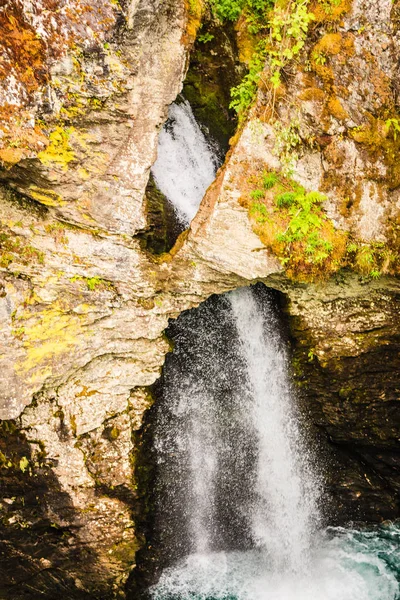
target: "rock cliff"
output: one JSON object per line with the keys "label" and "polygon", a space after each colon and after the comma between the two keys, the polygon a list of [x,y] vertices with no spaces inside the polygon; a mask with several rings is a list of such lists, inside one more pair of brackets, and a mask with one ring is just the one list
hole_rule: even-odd
{"label": "rock cliff", "polygon": [[[144,196],[156,150],[157,135],[185,78],[189,54],[202,13],[195,2],[145,0],[88,2],[84,0],[20,0],[0,8],[1,52],[0,131],[0,272],[1,366],[0,417],[1,517],[0,532],[2,597],[15,600],[22,597],[121,598],[142,539],[134,527],[138,510],[134,442],[151,399],[148,388],[158,379],[169,345],[163,334],[169,320],[214,294],[259,280],[282,292],[293,339],[295,371],[314,421],[334,447],[339,468],[328,482],[345,514],[369,520],[394,517],[399,464],[397,411],[399,351],[397,258],[399,205],[397,156],[399,140],[393,129],[398,109],[398,3],[382,0],[377,4],[366,0],[342,1],[333,12],[320,12],[318,4],[300,64],[288,65],[280,91],[271,101],[271,86],[261,83],[256,102],[239,129],[225,163],[205,197],[189,232],[181,236],[171,253],[154,257],[142,244],[149,226]],[[356,245],[337,268],[333,279],[311,283],[288,277],[281,254],[272,249],[249,198],[262,173],[278,171],[290,160],[294,180],[308,191],[324,192],[323,214]]]}

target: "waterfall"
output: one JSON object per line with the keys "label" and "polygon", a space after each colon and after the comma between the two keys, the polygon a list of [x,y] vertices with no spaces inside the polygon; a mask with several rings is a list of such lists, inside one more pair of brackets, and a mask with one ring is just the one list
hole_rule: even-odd
{"label": "waterfall", "polygon": [[206,139],[195,119],[190,105],[185,99],[181,98],[179,103],[172,104],[170,108],[167,122],[160,134],[157,160],[153,166],[152,173],[157,185],[174,207],[178,217],[184,226],[188,225],[196,213],[205,191],[215,178],[216,170],[220,162],[215,146]]}
{"label": "waterfall", "polygon": [[306,446],[301,438],[293,406],[293,400],[287,376],[288,370],[287,360],[278,336],[274,315],[269,303],[263,306],[264,311],[258,306],[250,289],[240,289],[229,295],[242,352],[245,358],[247,384],[252,391],[248,409],[251,415],[257,446],[256,488],[257,496],[252,509],[252,527],[256,543],[269,552],[276,567],[302,571],[306,562],[311,542],[311,536],[318,521],[318,510],[317,503],[320,486],[311,468]]}
{"label": "waterfall", "polygon": [[[308,450],[289,377],[289,366],[284,342],[281,336],[274,295],[260,284],[210,299],[195,310],[185,312],[169,328],[175,344],[174,352],[168,356],[163,376],[161,396],[156,406],[155,435],[158,468],[157,505],[158,540],[167,567],[149,593],[154,600],[397,600],[399,593],[398,575],[393,567],[394,555],[399,552],[400,530],[388,528],[373,533],[341,529],[321,530],[318,506],[322,488],[315,467],[315,459]],[[216,154],[196,123],[189,104],[185,100],[171,107],[169,120],[160,137],[158,159],[153,171],[158,186],[174,205],[185,226],[190,222],[203,195],[215,174]]]}

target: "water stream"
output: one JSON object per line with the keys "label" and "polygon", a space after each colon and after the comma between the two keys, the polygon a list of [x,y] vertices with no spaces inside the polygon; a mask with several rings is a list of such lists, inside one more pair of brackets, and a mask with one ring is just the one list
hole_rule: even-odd
{"label": "water stream", "polygon": [[[171,328],[176,348],[167,360],[163,378],[163,389],[155,420],[155,444],[158,467],[156,514],[160,530],[160,545],[167,566],[149,593],[154,600],[394,600],[399,599],[400,529],[392,526],[362,531],[338,528],[323,528],[319,508],[324,494],[315,458],[306,441],[289,376],[289,365],[274,294],[259,284],[210,299],[195,310],[184,313]],[[183,224],[189,224],[206,189],[215,176],[218,157],[199,128],[187,101],[171,106],[169,121],[160,138],[159,153],[153,173],[159,187],[174,205]]]}
{"label": "water stream", "polygon": [[195,119],[189,103],[181,97],[179,102],[171,105],[167,121],[159,136],[158,158],[152,168],[152,173],[158,187],[172,204],[176,211],[178,218],[184,226],[188,225],[196,213],[205,191],[215,178],[216,170],[220,165],[220,156],[215,144],[207,141]]}

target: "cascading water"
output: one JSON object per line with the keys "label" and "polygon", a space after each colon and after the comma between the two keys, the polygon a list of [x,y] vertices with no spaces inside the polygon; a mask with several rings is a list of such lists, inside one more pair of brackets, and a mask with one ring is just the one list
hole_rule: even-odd
{"label": "cascading water", "polygon": [[257,494],[251,514],[255,543],[270,554],[270,562],[278,569],[302,571],[306,563],[311,543],[311,535],[318,520],[317,500],[320,486],[310,467],[307,449],[301,438],[296,419],[293,413],[293,404],[287,374],[288,370],[285,354],[276,333],[277,329],[273,312],[268,304],[258,307],[251,289],[241,289],[229,295],[240,343],[240,349],[245,357],[247,386],[250,390],[249,410],[252,418],[253,433],[257,442],[256,490]]}
{"label": "cascading water", "polygon": [[215,145],[207,141],[196,121],[189,103],[185,99],[181,98],[179,103],[174,103],[170,107],[167,123],[162,130],[159,137],[158,157],[152,168],[152,173],[158,187],[173,205],[180,220],[184,226],[188,225],[196,213],[205,191],[215,178],[216,170],[220,163],[220,159],[217,154]]}
{"label": "cascading water", "polygon": [[[164,562],[169,564],[148,594],[155,600],[396,600],[399,596],[399,552],[400,530],[395,527],[384,527],[371,532],[340,529],[321,530],[318,506],[321,486],[312,458],[303,437],[288,374],[289,368],[272,294],[261,283],[253,288],[242,289],[208,300],[197,309],[183,314],[171,328],[175,345],[174,352],[168,357],[163,377],[162,396],[157,406],[155,434],[158,468],[157,491],[157,517]],[[188,223],[215,173],[216,157],[197,125],[187,101],[171,107],[169,123],[160,138],[159,157],[153,172],[158,185],[176,207],[184,223]]]}

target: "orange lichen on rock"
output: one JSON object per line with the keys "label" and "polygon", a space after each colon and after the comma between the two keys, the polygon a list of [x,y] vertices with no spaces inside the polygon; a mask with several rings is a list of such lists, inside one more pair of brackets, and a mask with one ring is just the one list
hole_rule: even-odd
{"label": "orange lichen on rock", "polygon": [[314,49],[314,53],[321,53],[326,55],[331,56],[339,54],[342,48],[342,35],[339,33],[327,33],[319,40]]}
{"label": "orange lichen on rock", "polygon": [[338,120],[346,120],[349,116],[343,107],[340,101],[337,97],[331,97],[328,102],[326,106],[328,113]]}
{"label": "orange lichen on rock", "polygon": [[27,94],[34,92],[41,84],[45,83],[47,74],[44,62],[46,51],[44,40],[39,38],[33,28],[25,19],[22,7],[14,2],[12,7],[3,7],[0,11],[0,55],[2,59],[0,63],[0,80],[8,79],[11,72],[22,86]]}
{"label": "orange lichen on rock", "polygon": [[349,95],[347,91],[343,86],[336,85],[337,74],[336,73],[338,65],[346,64],[350,56],[354,55],[354,38],[352,34],[331,33],[327,33],[316,43],[310,53],[310,62],[312,70],[317,76],[323,89],[317,93],[319,98],[311,98],[312,91],[303,92],[301,99],[325,101],[322,116],[322,121],[329,128],[330,116],[338,120],[346,120],[349,116],[338,96],[345,98]]}
{"label": "orange lichen on rock", "polygon": [[351,8],[352,4],[352,0],[313,0],[309,6],[309,10],[314,14],[316,23],[324,23],[322,22],[332,23],[340,21],[343,17]]}
{"label": "orange lichen on rock", "polygon": [[61,56],[67,48],[87,40],[91,42],[101,39],[109,27],[115,23],[114,4],[110,1],[106,2],[83,0],[43,0],[33,3],[30,12],[26,11],[25,3],[21,0],[6,0],[0,10],[0,80],[7,80],[12,74],[28,96],[49,79],[49,60],[53,60]]}
{"label": "orange lichen on rock", "polygon": [[187,16],[187,20],[186,27],[182,40],[184,44],[189,45],[193,44],[196,38],[197,32],[201,24],[204,12],[205,5],[203,0],[184,0],[185,8]]}
{"label": "orange lichen on rock", "polygon": [[49,142],[39,126],[32,123],[32,117],[30,113],[21,109],[20,107],[11,105],[0,106],[0,165],[6,168],[10,168],[24,158],[32,157],[38,152],[44,150]]}
{"label": "orange lichen on rock", "polygon": [[323,102],[325,99],[325,94],[323,90],[317,87],[308,87],[304,89],[304,91],[299,95],[300,99],[306,101],[310,101]]}
{"label": "orange lichen on rock", "polygon": [[23,158],[33,156],[47,146],[46,138],[35,122],[41,103],[41,93],[51,82],[50,66],[67,52],[80,46],[97,45],[101,48],[111,27],[115,24],[117,5],[111,0],[37,0],[27,3],[22,0],[3,0],[0,9],[0,133],[0,160],[2,165],[7,167],[11,166]]}

